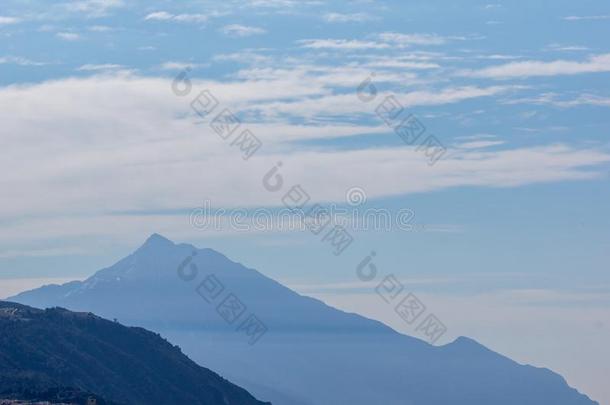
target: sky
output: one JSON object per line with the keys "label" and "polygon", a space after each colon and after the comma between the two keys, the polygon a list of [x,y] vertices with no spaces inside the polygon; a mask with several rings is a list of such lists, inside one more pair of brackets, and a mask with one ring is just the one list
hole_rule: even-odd
{"label": "sky", "polygon": [[[609,373],[610,303],[609,129],[610,125],[610,6],[603,1],[514,1],[508,2],[431,0],[426,2],[249,0],[243,1],[81,0],[48,2],[5,0],[0,7],[0,228],[0,298],[40,285],[84,278],[130,253],[155,231],[175,241],[214,248],[304,294],[315,296],[336,307],[378,319],[402,332],[415,335],[375,293],[375,288],[386,276],[395,276],[444,322],[448,330],[440,345],[464,334],[520,362],[551,368],[564,376],[569,383],[604,404],[610,403]],[[338,256],[323,235],[284,226],[278,215],[294,185],[308,195],[307,207],[319,204],[340,209],[353,242]],[[361,227],[348,216],[382,211],[394,221],[409,212],[406,226]],[[368,257],[373,258],[379,277],[367,283],[357,278],[357,266]],[[401,137],[396,128],[406,118],[415,116],[419,137]],[[213,121],[224,110],[240,121],[235,133]],[[283,189],[270,192],[265,176],[282,176]],[[257,148],[244,150],[244,138],[257,139]],[[257,227],[269,216],[274,222]]]}

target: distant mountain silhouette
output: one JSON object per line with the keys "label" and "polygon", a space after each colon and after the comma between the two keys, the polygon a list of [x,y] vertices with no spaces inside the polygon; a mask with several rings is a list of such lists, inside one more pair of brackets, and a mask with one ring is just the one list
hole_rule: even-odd
{"label": "distant mountain silhouette", "polygon": [[89,397],[96,398],[99,405],[121,404],[126,405],[177,404],[224,405],[263,405],[243,389],[229,382],[213,372],[199,366],[186,357],[179,348],[170,344],[159,336],[142,328],[128,327],[98,317],[90,313],[77,313],[59,308],[41,310],[9,302],[0,302],[0,398],[57,401],[84,404]]}
{"label": "distant mountain silhouette", "polygon": [[[262,399],[270,400],[276,405],[371,405],[491,405],[591,405],[596,403],[568,386],[562,377],[548,370],[520,364],[487,349],[471,339],[461,338],[445,346],[436,347],[414,338],[403,335],[378,322],[332,308],[318,300],[302,296],[255,271],[232,261],[212,249],[199,249],[187,244],[176,244],[159,235],[153,235],[137,251],[110,267],[102,270],[85,281],[44,287],[17,295],[13,300],[38,307],[61,306],[76,310],[91,311],[127,324],[143,326],[159,332],[171,341],[180,345],[191,358],[221,373]],[[239,303],[239,316],[228,316],[224,308],[227,300]],[[249,318],[262,322],[257,334],[245,327]]]}

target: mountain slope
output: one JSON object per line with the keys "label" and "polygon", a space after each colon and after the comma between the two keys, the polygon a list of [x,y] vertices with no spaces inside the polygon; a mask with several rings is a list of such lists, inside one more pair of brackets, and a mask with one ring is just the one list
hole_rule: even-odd
{"label": "mountain slope", "polygon": [[[36,306],[62,306],[77,310],[92,311],[128,324],[144,326],[159,332],[182,347],[191,358],[222,373],[260,398],[270,400],[276,405],[334,405],[339,404],[365,405],[380,403],[387,405],[438,405],[450,403],[454,405],[541,405],[590,405],[595,403],[569,386],[560,376],[548,370],[520,365],[466,338],[461,338],[446,346],[435,347],[417,339],[400,334],[378,322],[334,309],[317,300],[302,296],[253,270],[231,261],[221,254],[209,249],[199,249],[187,244],[176,244],[158,235],[153,235],[133,254],[86,280],[61,286],[49,286],[18,295],[14,300]],[[257,337],[256,345],[239,325],[251,314],[263,322],[267,332]],[[243,307],[242,315],[228,323],[223,317],[222,304],[229,295],[237,298]],[[215,299],[204,293],[209,285],[223,287]]]}
{"label": "mountain slope", "polygon": [[213,405],[249,405],[262,404],[244,390],[234,385],[212,372],[197,365],[181,353],[179,348],[171,345],[157,335],[142,328],[129,328],[87,313],[75,313],[59,308],[40,310],[9,302],[0,302],[0,398],[11,394],[27,391],[45,392],[60,387],[71,387],[100,395],[109,400],[124,404],[172,404],[181,403]]}

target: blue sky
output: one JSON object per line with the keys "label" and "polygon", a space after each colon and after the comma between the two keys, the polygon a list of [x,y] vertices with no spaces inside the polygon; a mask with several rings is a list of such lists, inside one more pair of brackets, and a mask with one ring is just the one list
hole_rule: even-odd
{"label": "blue sky", "polygon": [[[7,1],[0,7],[0,140],[3,152],[0,162],[0,297],[51,281],[83,278],[134,250],[152,232],[216,249],[304,293],[315,295],[334,305],[379,319],[406,333],[410,333],[374,295],[374,285],[360,285],[353,269],[373,249],[382,274],[394,274],[418,293],[449,327],[447,339],[465,334],[520,361],[551,367],[598,401],[610,401],[610,393],[600,377],[610,372],[607,365],[610,305],[608,186],[610,109],[610,7],[601,1],[505,2],[435,0],[426,2],[356,1],[342,2],[274,0],[181,2],[120,0]],[[261,188],[261,178],[280,160],[287,183],[302,185],[317,203],[345,205],[345,191],[357,186],[367,194],[365,208],[413,211],[420,231],[354,231],[355,243],[339,258],[308,232],[200,230],[189,223],[190,212],[207,200],[216,208],[279,209],[282,197]],[[264,143],[262,148],[247,161],[191,110],[190,101],[206,88]],[[431,167],[417,145],[406,145],[375,113],[376,106],[387,96],[394,96],[448,149],[444,157]],[[171,90],[172,80],[186,68],[194,90],[189,96],[177,97]],[[358,99],[355,89],[372,74],[378,97],[368,104]]]}

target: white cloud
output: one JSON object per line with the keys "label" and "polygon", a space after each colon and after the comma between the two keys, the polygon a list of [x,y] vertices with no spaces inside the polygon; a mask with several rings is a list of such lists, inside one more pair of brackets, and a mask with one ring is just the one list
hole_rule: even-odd
{"label": "white cloud", "polygon": [[500,79],[525,77],[546,76],[571,75],[588,73],[605,72],[610,72],[610,54],[599,54],[591,57],[584,61],[579,61],[557,60],[548,62],[540,61],[530,61],[514,62],[502,65],[493,66],[477,70],[467,70],[459,72],[459,75],[471,77]]}
{"label": "white cloud", "polygon": [[446,43],[448,39],[435,34],[407,34],[392,32],[388,32],[379,34],[379,38],[384,42],[391,43],[398,46],[425,45],[441,45]]}
{"label": "white cloud", "polygon": [[246,37],[256,35],[264,34],[266,31],[262,28],[250,26],[246,26],[238,24],[231,24],[225,26],[221,28],[221,32],[227,36],[238,37]]}
{"label": "white cloud", "polygon": [[408,70],[410,69],[419,70],[432,69],[436,69],[441,67],[439,64],[430,62],[418,62],[414,61],[402,60],[394,58],[386,58],[380,57],[372,62],[366,63],[365,66],[372,68],[396,68]]}
{"label": "white cloud", "polygon": [[89,26],[88,30],[94,32],[111,32],[116,30],[117,29],[109,26],[101,25],[95,25],[90,27]]}
{"label": "white cloud", "polygon": [[113,9],[120,8],[125,6],[124,0],[73,0],[62,4],[68,11],[83,13],[90,17],[102,17],[107,15]]}
{"label": "white cloud", "polygon": [[[404,93],[380,93],[377,98],[378,102],[367,104],[360,101],[353,93],[347,94],[329,94],[316,97],[303,98],[295,101],[273,101],[244,107],[252,110],[261,112],[268,116],[277,116],[283,114],[287,114],[295,117],[308,118],[319,116],[326,116],[368,114],[373,114],[376,106],[386,97],[395,96],[404,107],[443,105],[455,103],[470,99],[505,94],[519,88],[515,86],[494,86],[486,87],[467,86],[463,87],[450,87],[435,91],[421,90]],[[356,76],[347,79],[362,81],[364,76]],[[309,83],[315,83],[314,79]]]}
{"label": "white cloud", "polygon": [[144,20],[154,20],[165,21],[173,19],[174,15],[164,11],[160,11],[158,12],[154,12],[149,14],[145,16]]}
{"label": "white cloud", "polygon": [[488,60],[509,60],[520,59],[523,57],[514,55],[492,54],[489,54],[491,55],[477,55],[476,57],[477,59]]}
{"label": "white cloud", "polygon": [[246,64],[253,65],[272,61],[272,58],[250,50],[245,50],[237,52],[227,54],[223,54],[215,55],[213,58],[214,61],[229,61],[236,62],[242,64]]}
{"label": "white cloud", "polygon": [[[369,65],[361,66],[356,65],[348,66],[333,66],[300,64],[298,67],[281,69],[268,67],[257,67],[240,70],[235,77],[242,79],[255,80],[300,80],[311,85],[315,84],[322,88],[343,87],[356,88],[362,81],[362,80],[370,75]],[[416,81],[416,74],[408,72],[399,72],[378,69],[374,79],[378,83],[403,83],[407,80],[414,82]]]}
{"label": "white cloud", "polygon": [[572,45],[564,45],[555,43],[551,43],[547,48],[548,50],[555,51],[563,51],[570,52],[587,51],[591,49],[589,48],[584,46]]}
{"label": "white cloud", "polygon": [[444,44],[450,40],[463,40],[466,38],[460,37],[444,37],[434,34],[407,34],[392,32],[386,32],[375,35],[376,40],[358,40],[336,39],[308,39],[297,41],[301,46],[306,48],[321,49],[361,50],[370,49],[381,49],[404,48],[416,45],[423,46]]}
{"label": "white cloud", "polygon": [[566,100],[560,99],[559,95],[555,93],[544,93],[536,97],[521,98],[512,100],[505,101],[504,104],[523,104],[546,105],[550,105],[561,108],[571,108],[586,105],[604,107],[610,107],[610,97],[606,97],[590,94],[581,94],[574,98]]}
{"label": "white cloud", "polygon": [[168,61],[160,65],[160,68],[163,70],[173,71],[179,70],[192,69],[202,67],[208,65],[189,62]]}
{"label": "white cloud", "polygon": [[331,12],[331,13],[324,14],[322,18],[326,21],[330,23],[336,23],[359,22],[363,22],[368,21],[373,19],[373,17],[367,14],[363,13],[351,13],[353,14]]}
{"label": "white cloud", "polygon": [[490,134],[482,133],[481,133],[479,134],[460,136],[459,136],[454,139],[473,141],[494,139],[498,136]]}
{"label": "white cloud", "polygon": [[208,20],[208,16],[203,14],[179,14],[173,16],[172,20],[179,22],[192,23],[202,23],[207,21]]}
{"label": "white cloud", "polygon": [[48,63],[33,61],[29,59],[21,57],[10,56],[6,56],[4,57],[0,57],[0,64],[14,64],[22,66],[43,66],[48,64]]}
{"label": "white cloud", "polygon": [[124,68],[124,66],[123,65],[115,64],[85,64],[76,69],[79,71],[108,71],[120,69]]}
{"label": "white cloud", "polygon": [[59,38],[66,41],[77,41],[81,38],[79,34],[71,32],[60,32],[55,35]]}
{"label": "white cloud", "polygon": [[151,13],[145,16],[145,20],[164,21],[173,21],[183,23],[203,23],[208,20],[208,16],[204,14],[172,14],[165,11],[160,11]]}
{"label": "white cloud", "polygon": [[610,19],[610,15],[594,15],[590,16],[568,16],[563,18],[564,20],[569,21],[573,21],[594,20],[606,20]]}
{"label": "white cloud", "polygon": [[247,0],[245,4],[249,7],[272,8],[290,8],[295,7],[301,5],[318,5],[321,3],[318,1],[308,1],[286,0]]}
{"label": "white cloud", "polygon": [[[260,188],[258,176],[282,156],[270,152],[270,157],[247,163],[254,178],[244,177],[238,154],[231,157],[234,151],[215,137],[210,129],[175,117],[189,109],[188,100],[176,98],[171,93],[168,80],[108,76],[43,83],[39,85],[3,88],[0,92],[2,102],[3,144],[15,151],[13,157],[3,160],[4,181],[14,186],[15,192],[6,198],[3,210],[23,212],[97,210],[100,196],[108,197],[106,209],[166,208],[193,203],[202,197],[201,189],[224,198],[220,203],[244,203],[243,194],[247,189],[253,192],[251,204],[278,204],[277,199]],[[604,153],[561,146],[547,146],[495,152],[457,155],[430,171],[421,154],[406,148],[316,153],[290,151],[284,158],[294,161],[292,175],[317,188],[318,198],[341,198],[345,173],[370,187],[371,196],[425,191],[466,184],[494,186],[503,186],[595,176],[595,172],[580,171],[579,167],[598,164],[609,159]],[[232,84],[202,83],[200,87],[213,89],[232,105],[267,97],[282,98],[294,93],[294,85],[274,86],[270,83],[238,83]],[[423,103],[451,102],[468,97],[494,94],[494,89],[458,89],[426,95]],[[418,181],[404,182],[384,171],[417,174]],[[277,137],[260,133],[271,152],[282,138],[279,130]],[[199,187],[192,188],[191,173],[207,172]],[[405,102],[422,103],[422,93],[404,96]],[[318,162],[319,170],[299,172],[312,159]],[[38,119],[24,122],[15,118],[34,113]],[[373,163],[365,169],[359,163],[363,158]],[[323,173],[327,181],[321,184],[314,179]],[[88,178],[76,194],[73,186]],[[373,173],[374,162],[379,162],[380,173]],[[276,86],[279,93],[260,92]],[[38,162],[36,166],[26,165],[32,158]],[[185,199],[177,202],[174,195],[182,195]],[[16,102],[27,98],[28,104]]]}
{"label": "white cloud", "polygon": [[5,25],[10,25],[20,23],[22,20],[19,18],[15,17],[1,16],[0,14],[0,26]]}
{"label": "white cloud", "polygon": [[308,39],[296,41],[304,48],[321,49],[352,50],[377,49],[386,49],[391,47],[388,44],[371,41],[352,40],[340,39]]}
{"label": "white cloud", "polygon": [[490,140],[484,141],[486,140],[478,140],[480,141],[475,141],[467,142],[457,145],[456,146],[461,149],[478,149],[487,148],[489,147],[501,145],[505,143],[504,141],[498,141],[500,140],[494,141]]}
{"label": "white cloud", "polygon": [[[193,81],[195,88],[190,97],[177,97],[172,94],[169,80],[124,74],[106,75],[0,88],[0,123],[0,148],[12,151],[0,161],[4,187],[10,190],[0,206],[0,221],[12,218],[23,218],[18,222],[4,224],[0,244],[8,251],[17,249],[27,241],[48,239],[60,235],[77,237],[84,234],[139,239],[144,232],[169,230],[176,233],[194,232],[185,215],[111,215],[116,212],[190,209],[199,206],[204,199],[211,197],[218,206],[279,206],[282,196],[267,192],[261,185],[262,176],[278,161],[283,161],[282,174],[289,184],[302,184],[316,201],[343,201],[345,187],[356,184],[364,188],[370,198],[425,192],[465,186],[492,187],[512,187],[536,183],[597,178],[603,173],[602,166],[610,162],[610,154],[594,148],[579,148],[560,144],[497,150],[449,149],[445,158],[432,168],[427,165],[425,155],[413,147],[384,147],[349,150],[294,147],[290,141],[354,136],[368,133],[391,132],[380,123],[376,126],[295,124],[272,118],[253,124],[243,123],[265,143],[259,154],[244,163],[237,148],[221,140],[205,122],[195,126],[196,117],[185,117],[197,89],[210,89],[224,107],[228,107],[240,114],[248,106],[269,103],[285,104],[282,100],[323,95],[329,91],[319,83],[303,83],[299,78],[232,82]],[[404,105],[438,104],[502,93],[505,89],[499,86],[490,88],[455,88],[429,92],[413,92],[399,96]],[[345,100],[343,105],[329,95],[323,104],[326,112],[373,108],[356,99],[356,106]],[[31,120],[21,120],[23,116],[36,117]],[[296,112],[303,114],[303,105]]]}

